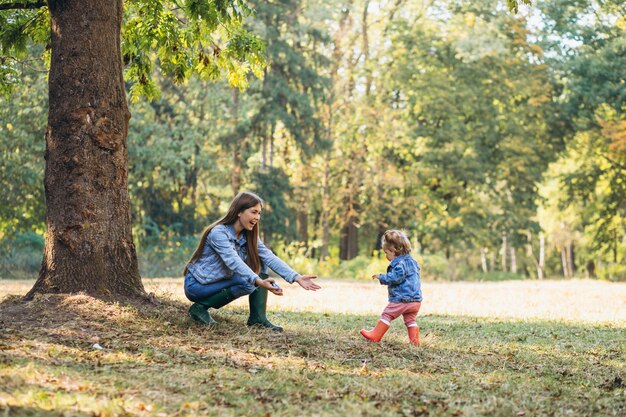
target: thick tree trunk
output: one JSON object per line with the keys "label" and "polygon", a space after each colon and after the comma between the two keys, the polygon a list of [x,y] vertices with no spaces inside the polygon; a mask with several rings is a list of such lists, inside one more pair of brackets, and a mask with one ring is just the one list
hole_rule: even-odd
{"label": "thick tree trunk", "polygon": [[358,255],[358,230],[356,224],[356,217],[350,216],[347,223],[343,226],[341,230],[340,243],[340,253],[339,255],[341,260],[350,260],[354,258]]}
{"label": "thick tree trunk", "polygon": [[378,230],[375,242],[374,243],[374,251],[378,251],[381,252],[382,250],[382,238],[386,229],[384,225],[383,224],[379,224],[378,226]]}
{"label": "thick tree trunk", "polygon": [[39,278],[27,296],[31,297],[36,293],[69,293],[81,291],[98,296],[137,296],[145,294],[138,270],[137,259],[131,233],[130,208],[127,187],[128,164],[126,139],[130,113],[127,106],[123,81],[120,42],[123,1],[79,0],[54,1],[49,0],[52,36],[52,53],[49,80],[49,114],[46,144],[45,190],[47,207],[46,216],[47,229],[43,261]]}

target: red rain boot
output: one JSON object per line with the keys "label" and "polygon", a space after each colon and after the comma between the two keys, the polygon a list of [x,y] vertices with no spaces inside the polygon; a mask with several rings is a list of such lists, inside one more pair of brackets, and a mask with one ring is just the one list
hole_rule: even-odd
{"label": "red rain boot", "polygon": [[419,340],[419,327],[415,326],[413,327],[407,327],[409,340],[412,345],[418,346],[420,345]]}
{"label": "red rain boot", "polygon": [[382,321],[378,321],[374,329],[367,331],[363,329],[359,331],[365,338],[372,342],[379,342],[385,333],[386,333],[390,326]]}

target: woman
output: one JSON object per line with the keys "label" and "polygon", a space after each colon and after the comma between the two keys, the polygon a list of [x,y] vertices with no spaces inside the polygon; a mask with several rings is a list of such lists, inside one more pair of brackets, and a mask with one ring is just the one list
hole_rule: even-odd
{"label": "woman", "polygon": [[267,274],[268,267],[290,283],[296,282],[306,290],[317,290],[322,288],[312,281],[316,275],[299,275],[269,250],[259,239],[259,223],[263,206],[262,199],[253,193],[241,192],[234,198],[226,215],[206,229],[203,234],[198,247],[185,268],[185,294],[190,301],[194,302],[188,311],[195,321],[211,325],[216,323],[209,313],[208,308],[219,308],[244,295],[249,295],[250,316],[247,322],[247,326],[260,326],[276,331],[283,331],[282,327],[274,325],[266,318],[266,308],[268,291],[282,297],[282,291]]}

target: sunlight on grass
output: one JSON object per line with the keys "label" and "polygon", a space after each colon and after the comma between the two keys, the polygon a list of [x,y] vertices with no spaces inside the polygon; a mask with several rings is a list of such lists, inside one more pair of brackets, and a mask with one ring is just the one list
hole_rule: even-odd
{"label": "sunlight on grass", "polygon": [[[587,280],[565,281],[518,281],[479,283],[451,283],[423,282],[424,301],[419,315],[439,314],[444,315],[530,319],[567,320],[589,322],[605,322],[626,323],[626,284]],[[387,304],[386,287],[370,281],[356,280],[317,280],[323,289],[316,292],[306,292],[296,285],[281,284],[284,290],[284,297],[269,297],[271,308],[279,310],[371,314],[378,316]],[[146,289],[164,297],[185,300],[182,288],[182,279],[145,279]],[[246,306],[246,298],[235,301],[234,305]]]}
{"label": "sunlight on grass", "polygon": [[[622,416],[625,408],[626,328],[620,312],[604,315],[602,322],[594,323],[595,308],[579,311],[572,321],[566,308],[559,321],[550,315],[555,306],[538,310],[548,318],[479,317],[494,308],[507,312],[506,306],[477,307],[455,315],[438,313],[439,309],[455,307],[434,299],[439,290],[448,302],[466,292],[464,299],[479,296],[490,301],[521,288],[510,283],[469,286],[451,283],[445,290],[426,283],[433,304],[428,313],[418,315],[422,338],[422,347],[410,346],[403,323],[396,321],[380,344],[367,343],[358,333],[359,328],[373,326],[386,300],[380,287],[367,282],[323,281],[324,290],[313,294],[291,286],[283,298],[273,297],[270,319],[286,328],[283,334],[246,328],[247,307],[244,299],[213,314],[220,324],[212,328],[195,324],[188,318],[179,280],[146,280],[147,287],[158,294],[162,305],[107,303],[85,295],[39,296],[28,304],[11,297],[0,304],[0,415],[19,416],[326,416],[502,416],[543,415],[566,416]],[[622,286],[581,281],[572,283],[560,282],[530,283],[529,292],[537,291],[550,299],[557,293],[566,297],[560,305],[571,305],[573,294],[585,287],[590,296],[603,298],[603,307],[620,306]],[[523,296],[517,301],[527,307]],[[95,342],[104,349],[93,348]]]}

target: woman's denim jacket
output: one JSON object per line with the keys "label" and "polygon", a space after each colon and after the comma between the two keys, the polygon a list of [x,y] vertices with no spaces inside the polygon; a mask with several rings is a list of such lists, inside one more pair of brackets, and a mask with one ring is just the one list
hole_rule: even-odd
{"label": "woman's denim jacket", "polygon": [[[208,235],[200,258],[188,266],[188,270],[199,283],[206,284],[230,278],[237,273],[253,285],[259,276],[245,263],[247,256],[247,241],[244,232],[237,241],[233,224],[225,225],[220,224],[214,227]],[[261,264],[261,272],[267,272],[267,268],[271,269],[290,283],[293,283],[298,274],[279,258],[259,240],[258,245],[258,251]]]}
{"label": "woman's denim jacket", "polygon": [[388,290],[389,302],[403,303],[416,302],[421,302],[422,298],[420,276],[420,268],[418,263],[408,254],[397,256],[392,260],[388,266],[386,274],[379,274],[379,280],[381,285],[388,285]]}

